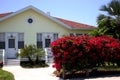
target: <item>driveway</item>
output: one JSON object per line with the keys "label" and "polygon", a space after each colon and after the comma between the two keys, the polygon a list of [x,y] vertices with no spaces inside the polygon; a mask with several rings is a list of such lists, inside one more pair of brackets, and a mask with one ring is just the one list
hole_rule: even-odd
{"label": "driveway", "polygon": [[[58,78],[59,77],[56,77],[52,74],[55,69],[51,67],[53,66],[50,64],[50,67],[42,68],[30,68],[32,69],[23,68],[19,66],[4,66],[3,69],[8,71],[14,74],[15,80],[63,80]],[[120,80],[120,76],[117,76],[113,77],[103,77],[99,78],[85,79],[66,79],[69,80]]]}

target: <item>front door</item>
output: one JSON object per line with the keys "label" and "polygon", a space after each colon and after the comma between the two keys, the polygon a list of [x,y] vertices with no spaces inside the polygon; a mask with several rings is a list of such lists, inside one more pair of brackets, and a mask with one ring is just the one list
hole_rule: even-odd
{"label": "front door", "polygon": [[49,48],[51,43],[53,40],[53,33],[43,33],[42,39],[43,37],[42,41],[43,39],[43,47],[45,48]]}
{"label": "front door", "polygon": [[12,33],[11,35],[7,37],[7,45],[6,43],[7,47],[7,58],[16,58],[17,50],[18,49],[17,44],[19,43],[16,42],[17,38],[17,36],[16,35]]}

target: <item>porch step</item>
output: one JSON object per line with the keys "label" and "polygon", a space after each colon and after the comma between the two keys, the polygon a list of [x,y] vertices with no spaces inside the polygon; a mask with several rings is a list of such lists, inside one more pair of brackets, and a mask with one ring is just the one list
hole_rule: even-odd
{"label": "porch step", "polygon": [[20,59],[7,59],[6,65],[20,65]]}

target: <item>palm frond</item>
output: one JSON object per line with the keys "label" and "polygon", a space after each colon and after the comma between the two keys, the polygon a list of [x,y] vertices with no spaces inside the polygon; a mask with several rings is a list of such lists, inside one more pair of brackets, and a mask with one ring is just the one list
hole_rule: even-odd
{"label": "palm frond", "polygon": [[105,14],[100,14],[97,18],[97,22],[98,22],[107,18],[109,16],[103,15]]}
{"label": "palm frond", "polygon": [[102,11],[106,12],[110,15],[115,16],[119,15],[120,17],[120,0],[112,0],[111,2],[106,5],[104,5],[99,9]]}

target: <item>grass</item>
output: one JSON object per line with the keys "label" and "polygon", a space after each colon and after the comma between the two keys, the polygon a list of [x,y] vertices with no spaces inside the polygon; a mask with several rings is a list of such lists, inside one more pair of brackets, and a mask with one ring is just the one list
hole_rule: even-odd
{"label": "grass", "polygon": [[15,76],[11,73],[7,71],[3,70],[0,68],[0,80],[15,80],[14,77]]}
{"label": "grass", "polygon": [[103,71],[109,71],[107,70],[112,71],[120,71],[120,67],[112,67],[108,66],[110,67],[99,67],[96,69]]}

